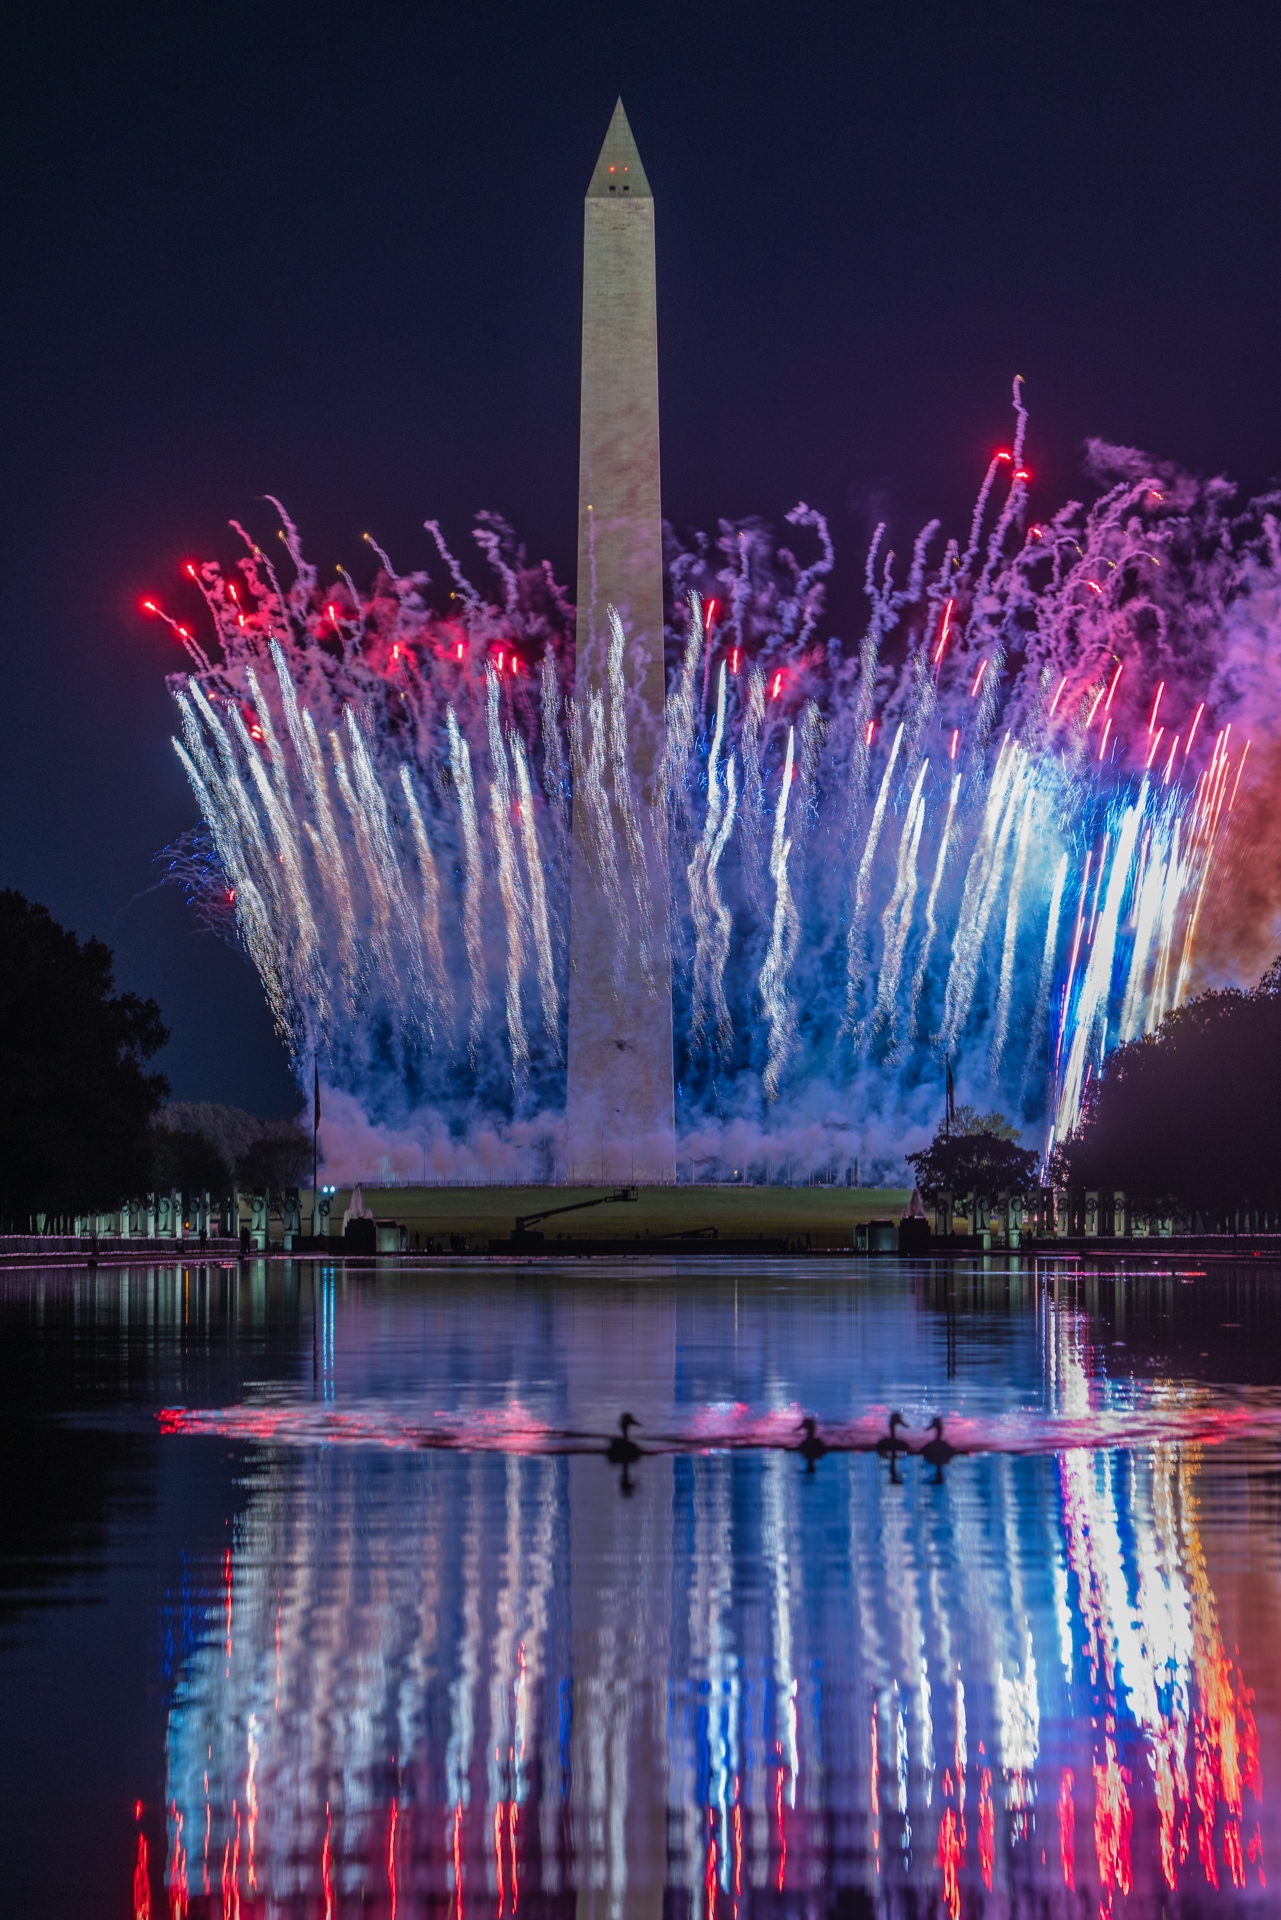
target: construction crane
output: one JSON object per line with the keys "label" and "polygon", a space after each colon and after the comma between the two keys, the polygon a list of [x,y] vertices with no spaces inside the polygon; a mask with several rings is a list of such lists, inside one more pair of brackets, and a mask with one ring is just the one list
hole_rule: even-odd
{"label": "construction crane", "polygon": [[634,1186],[621,1186],[608,1193],[588,1199],[517,1218],[512,1236],[513,1241],[523,1240],[542,1241],[543,1235],[530,1231],[534,1226],[550,1218],[564,1214],[609,1203],[620,1202],[638,1202],[638,1188]]}

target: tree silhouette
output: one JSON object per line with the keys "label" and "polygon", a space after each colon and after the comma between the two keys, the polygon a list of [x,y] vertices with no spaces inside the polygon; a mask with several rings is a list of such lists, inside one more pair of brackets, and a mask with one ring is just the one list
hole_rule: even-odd
{"label": "tree silhouette", "polygon": [[96,938],[81,942],[18,891],[0,891],[0,1219],[19,1231],[30,1227],[35,1216],[108,1210],[148,1189],[151,1164],[150,1124],[168,1087],[163,1075],[144,1072],[144,1064],[169,1038],[157,1004],[132,993],[114,993],[112,952]]}
{"label": "tree silhouette", "polygon": [[972,1214],[994,1205],[1003,1197],[1016,1198],[1033,1190],[1038,1184],[1039,1155],[994,1130],[989,1123],[1003,1119],[1000,1115],[985,1116],[984,1130],[959,1133],[942,1125],[928,1148],[905,1156],[914,1169],[916,1184],[924,1198],[936,1206],[951,1196],[952,1202]]}
{"label": "tree silhouette", "polygon": [[200,1130],[175,1129],[159,1124],[152,1132],[153,1165],[149,1191],[162,1193],[174,1190],[188,1196],[207,1192],[220,1198],[232,1191],[235,1173],[216,1143]]}
{"label": "tree silhouette", "polygon": [[302,1185],[312,1168],[312,1139],[293,1120],[262,1122],[262,1130],[241,1156],[238,1168],[239,1185],[244,1190],[267,1188],[274,1205],[279,1207],[285,1188]]}

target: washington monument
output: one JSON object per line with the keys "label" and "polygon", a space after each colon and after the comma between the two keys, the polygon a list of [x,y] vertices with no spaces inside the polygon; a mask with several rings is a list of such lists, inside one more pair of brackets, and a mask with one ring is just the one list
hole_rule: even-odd
{"label": "washington monument", "polygon": [[[635,784],[630,814],[598,784],[593,807],[575,768],[571,905],[566,1154],[571,1180],[671,1182],[675,1177],[672,997],[666,874],[665,806],[654,788],[663,775],[665,680],[653,197],[620,99],[592,176],[585,203],[575,701],[586,737],[599,740],[601,764],[609,765],[623,725]],[[598,857],[602,809],[610,808],[619,868],[612,885]],[[618,660],[620,630],[625,702],[617,674],[609,674],[611,644]]]}

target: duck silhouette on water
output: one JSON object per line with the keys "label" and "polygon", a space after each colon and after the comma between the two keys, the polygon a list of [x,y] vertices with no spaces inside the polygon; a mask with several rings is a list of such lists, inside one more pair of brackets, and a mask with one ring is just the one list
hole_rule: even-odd
{"label": "duck silhouette on water", "polygon": [[630,1436],[630,1429],[640,1424],[628,1411],[620,1416],[618,1433],[611,1436],[605,1449],[605,1457],[612,1466],[622,1467],[618,1490],[625,1496],[630,1496],[634,1491],[634,1485],[630,1473],[631,1466],[643,1457],[643,1450]]}
{"label": "duck silhouette on water", "polygon": [[905,1425],[904,1416],[897,1410],[890,1413],[887,1433],[876,1442],[875,1450],[878,1455],[889,1458],[891,1481],[897,1483],[897,1463],[899,1454],[909,1450],[899,1439],[897,1430]]}
{"label": "duck silhouette on water", "polygon": [[807,1473],[813,1473],[816,1463],[831,1450],[828,1444],[817,1434],[817,1424],[813,1416],[806,1416],[795,1430],[805,1435],[795,1449],[805,1460]]}
{"label": "duck silhouette on water", "polygon": [[632,1465],[642,1457],[642,1448],[630,1438],[630,1429],[641,1424],[628,1412],[623,1412],[619,1420],[619,1433],[610,1437],[605,1455],[611,1464],[624,1467]]}
{"label": "duck silhouette on water", "polygon": [[929,1425],[935,1436],[920,1449],[921,1457],[936,1468],[935,1484],[942,1484],[943,1468],[963,1450],[955,1446],[944,1437],[944,1423],[941,1416],[936,1415]]}

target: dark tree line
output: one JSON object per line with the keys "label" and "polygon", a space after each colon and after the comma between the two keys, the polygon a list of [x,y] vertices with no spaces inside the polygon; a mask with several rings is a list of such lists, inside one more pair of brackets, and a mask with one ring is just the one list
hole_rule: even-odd
{"label": "dark tree line", "polygon": [[94,938],[83,942],[57,924],[46,909],[13,890],[0,892],[0,1224],[24,1232],[36,1218],[107,1212],[156,1192],[228,1194],[235,1188],[268,1188],[276,1196],[311,1174],[311,1138],[293,1121],[260,1121],[235,1109],[179,1104],[163,1107],[169,1083],[147,1064],[170,1037],[155,1000],[115,991],[111,950]]}
{"label": "dark tree line", "polygon": [[1054,1184],[1076,1189],[1123,1191],[1132,1210],[1171,1214],[1204,1231],[1257,1227],[1281,1220],[1281,959],[1252,990],[1209,990],[1169,1015],[1153,1034],[1115,1048],[1088,1092],[1080,1127],[1056,1152]]}

